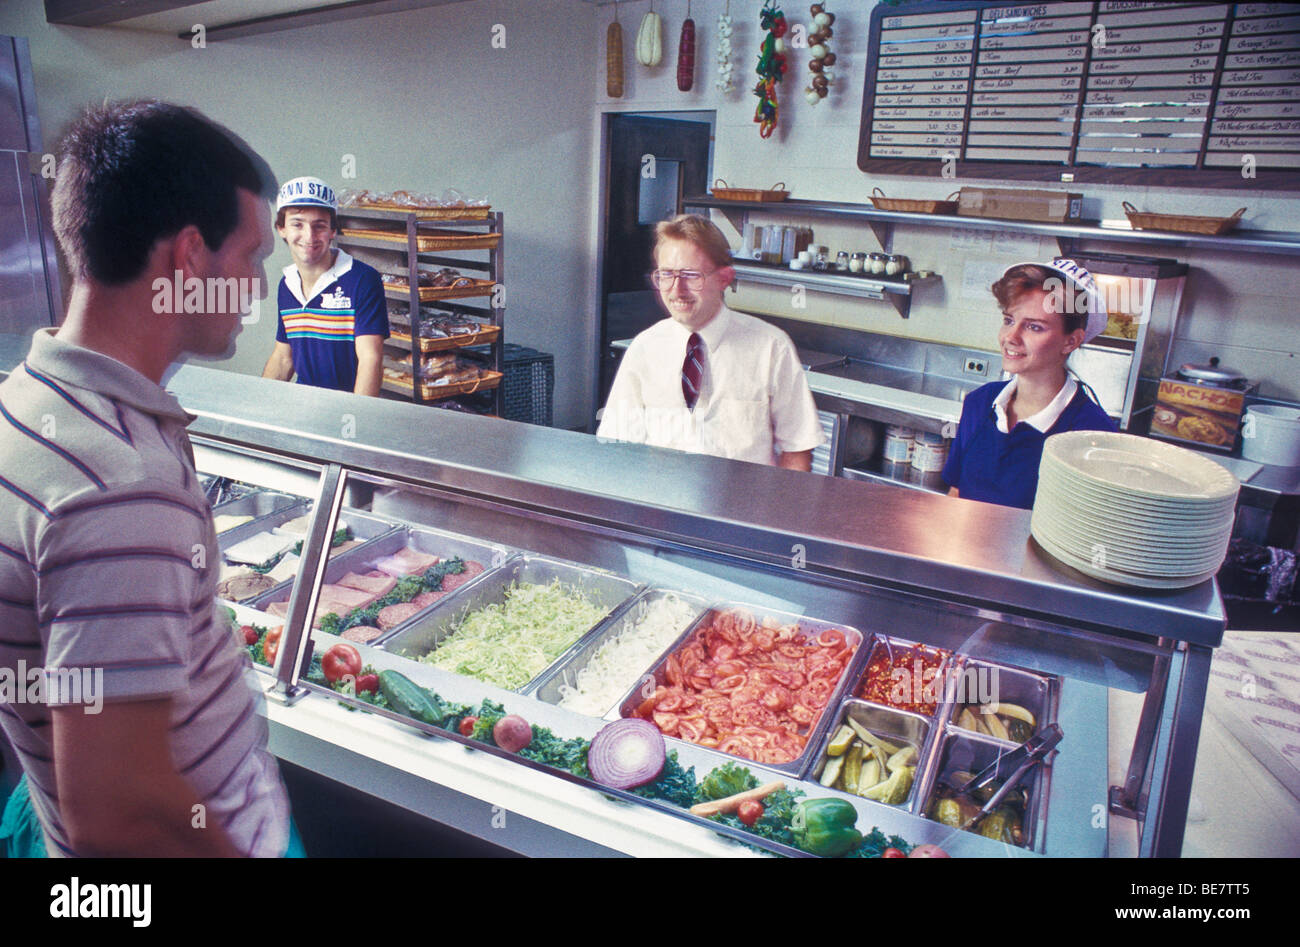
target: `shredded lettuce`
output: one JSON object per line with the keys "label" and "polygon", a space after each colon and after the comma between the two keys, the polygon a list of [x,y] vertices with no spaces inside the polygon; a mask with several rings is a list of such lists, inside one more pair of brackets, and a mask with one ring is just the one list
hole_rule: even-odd
{"label": "shredded lettuce", "polygon": [[419,660],[437,668],[477,679],[507,689],[516,689],[540,674],[569,646],[607,614],[606,609],[589,601],[580,591],[563,584],[557,579],[547,585],[517,583],[506,590],[504,602],[491,604],[463,616],[451,635],[434,651]]}

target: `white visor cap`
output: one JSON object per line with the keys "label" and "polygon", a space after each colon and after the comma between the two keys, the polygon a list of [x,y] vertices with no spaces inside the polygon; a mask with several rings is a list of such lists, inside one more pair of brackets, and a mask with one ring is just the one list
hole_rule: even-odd
{"label": "white visor cap", "polygon": [[1030,261],[1013,265],[1005,270],[1003,276],[1018,266],[1037,266],[1060,274],[1064,279],[1062,287],[1065,291],[1064,302],[1066,312],[1087,313],[1084,342],[1088,342],[1105,331],[1108,320],[1108,312],[1103,295],[1093,276],[1084,266],[1073,260],[1065,258],[1056,258],[1050,263]]}
{"label": "white visor cap", "polygon": [[317,207],[333,211],[337,211],[337,202],[334,190],[321,179],[309,176],[302,176],[288,181],[279,189],[276,207],[277,211],[290,206],[298,206]]}

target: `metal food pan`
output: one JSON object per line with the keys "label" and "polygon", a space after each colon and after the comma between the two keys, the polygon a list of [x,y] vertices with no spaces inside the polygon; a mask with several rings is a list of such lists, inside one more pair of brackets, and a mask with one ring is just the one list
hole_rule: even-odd
{"label": "metal food pan", "polygon": [[[889,709],[922,714],[937,723],[949,701],[952,682],[960,667],[960,658],[944,649],[904,639],[877,634],[867,655],[857,666],[849,668],[853,675],[847,688],[853,697]],[[872,664],[879,658],[893,653],[895,659],[902,653],[913,655],[918,651],[944,655],[932,683],[926,679],[918,682],[906,681],[909,687],[934,687],[933,695],[936,699],[933,710],[923,713],[914,709],[897,707],[888,702],[875,700],[864,694],[864,688],[868,683]],[[891,689],[903,682],[891,682]],[[909,660],[908,667],[914,670],[914,664]]]}
{"label": "metal food pan", "polygon": [[[803,639],[828,630],[838,630],[844,634],[846,642],[853,645],[855,654],[837,681],[821,712],[806,729],[807,742],[803,752],[793,760],[782,763],[765,763],[734,754],[725,754],[749,762],[755,762],[794,776],[801,776],[811,767],[823,735],[842,699],[850,677],[854,662],[860,658],[866,636],[851,626],[773,610],[739,602],[716,602],[704,612],[660,658],[649,671],[657,686],[665,685],[667,660],[679,652],[707,625],[711,624],[715,616],[733,610],[745,611],[754,616],[758,626],[779,627],[794,625]],[[631,717],[644,700],[639,682],[625,694],[618,707],[617,717]]]}
{"label": "metal food pan", "polygon": [[[954,679],[950,705],[943,716],[950,728],[962,732],[972,732],[959,726],[957,720],[962,709],[968,706],[981,722],[985,718],[978,708],[984,702],[1008,702],[1027,708],[1035,718],[1034,731],[1055,720],[1054,703],[1056,689],[1053,678],[982,660],[966,659]],[[989,734],[989,739],[999,739]],[[1024,741],[1008,741],[1016,744]]]}
{"label": "metal food pan", "polygon": [[[923,801],[917,809],[917,813],[932,821],[937,821],[933,813],[940,795],[940,784],[947,782],[950,786],[953,781],[952,774],[959,771],[975,774],[1007,753],[1008,743],[966,731],[949,729],[942,736],[936,751],[936,759],[927,775]],[[1042,852],[1042,841],[1045,837],[1046,801],[1050,787],[1051,762],[1036,766],[1020,785],[1026,790],[1028,803],[1023,822],[1026,835],[1024,849]]]}
{"label": "metal food pan", "polygon": [[[329,559],[323,577],[323,584],[331,584],[349,573],[363,573],[373,570],[375,562],[408,546],[424,553],[446,559],[458,556],[467,561],[479,561],[484,567],[484,572],[470,580],[462,588],[472,586],[491,571],[493,563],[505,560],[510,551],[503,547],[424,527],[393,527],[389,523],[389,528],[363,544]],[[264,609],[273,602],[288,600],[292,587],[291,580],[254,600],[254,606]],[[442,604],[441,600],[413,616],[413,620]],[[340,517],[351,524],[354,518],[359,520],[360,516],[341,512]],[[410,621],[389,630],[394,633]],[[310,619],[315,619],[314,602]]]}
{"label": "metal food pan", "polygon": [[[247,539],[264,532],[270,532],[273,528],[309,512],[312,506],[312,500],[299,497],[287,497],[293,502],[281,504],[271,511],[258,515],[255,519],[223,532],[219,534],[219,547],[223,551],[232,547]],[[248,511],[227,509],[232,506],[246,504],[273,495],[267,494],[258,494],[214,509],[213,513],[234,513],[241,515]]]}
{"label": "metal food pan", "polygon": [[[910,812],[918,812],[920,795],[919,790],[924,781],[926,766],[938,741],[934,736],[942,731],[927,718],[918,714],[889,708],[856,699],[848,699],[842,703],[832,725],[826,729],[813,767],[808,774],[808,781],[817,782],[828,758],[827,750],[837,731],[851,719],[872,733],[894,744],[912,744],[917,752],[913,782],[905,802],[894,806]],[[878,805],[885,804],[868,799],[866,801]]]}
{"label": "metal food pan", "polygon": [[[671,595],[696,608],[696,613],[678,633],[677,637],[652,659],[652,664],[663,656],[663,651],[680,639],[681,632],[695,623],[701,612],[710,604],[707,599],[685,593],[658,588],[647,588],[630,599],[603,622],[576,643],[525,690],[526,694],[550,704],[560,704],[562,686],[573,681],[578,673],[585,668],[596,652],[610,640],[636,624],[643,618],[650,607]],[[609,714],[617,704],[617,699],[597,715],[603,717]],[[646,676],[643,672],[633,681],[629,681],[626,686],[631,687]]]}
{"label": "metal food pan", "polygon": [[[359,550],[367,543],[377,538],[385,536],[398,528],[391,520],[375,516],[369,513],[347,508],[342,508],[337,519],[346,523],[352,531],[353,536],[362,541],[361,545],[354,546],[342,553],[331,552],[328,558],[332,561],[336,558]],[[288,599],[297,576],[281,582],[257,596],[246,601],[249,606],[263,610],[272,602]],[[280,519],[274,526],[278,526],[303,514],[306,510],[297,510],[296,515]],[[311,504],[309,500],[306,504],[309,510]]]}
{"label": "metal food pan", "polygon": [[[375,644],[390,652],[417,660],[437,649],[446,638],[453,635],[466,615],[489,605],[504,603],[509,588],[518,583],[547,585],[556,580],[584,594],[596,605],[605,609],[605,615],[594,625],[577,636],[574,642],[582,640],[642,588],[640,584],[615,574],[548,557],[525,554],[510,558],[498,568],[490,571],[435,604],[431,611],[422,613],[384,637],[376,640]],[[533,683],[531,679],[514,689],[522,694]],[[567,653],[567,649],[542,671],[548,670]]]}
{"label": "metal food pan", "polygon": [[279,512],[290,507],[295,507],[309,502],[302,497],[274,491],[261,491],[235,500],[230,500],[211,507],[214,517],[220,515],[251,515],[253,520],[223,532],[222,536],[251,525],[262,518]]}

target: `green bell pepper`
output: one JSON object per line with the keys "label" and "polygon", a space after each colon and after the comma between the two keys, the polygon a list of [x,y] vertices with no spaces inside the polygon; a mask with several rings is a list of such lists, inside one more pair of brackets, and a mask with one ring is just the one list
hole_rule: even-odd
{"label": "green bell pepper", "polygon": [[812,854],[827,857],[834,857],[846,854],[861,844],[863,837],[855,828],[857,812],[853,805],[843,799],[821,798],[801,801],[796,807],[791,824],[795,844],[801,849]]}

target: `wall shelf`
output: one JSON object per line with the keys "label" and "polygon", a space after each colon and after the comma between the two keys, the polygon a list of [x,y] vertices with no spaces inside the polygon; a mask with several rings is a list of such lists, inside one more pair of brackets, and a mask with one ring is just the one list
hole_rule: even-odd
{"label": "wall shelf", "polygon": [[912,287],[914,283],[939,278],[935,276],[920,278],[910,273],[911,279],[884,279],[874,276],[864,276],[834,271],[794,270],[781,266],[736,260],[733,265],[739,279],[754,284],[786,287],[801,286],[814,291],[846,296],[890,301],[902,318],[908,318],[911,304]]}
{"label": "wall shelf", "polygon": [[1292,255],[1300,255],[1300,232],[1237,230],[1221,236],[1101,227],[1096,220],[1071,223],[1046,223],[880,210],[866,204],[794,199],[764,204],[719,200],[709,196],[684,197],[684,206],[721,210],[738,230],[743,230],[744,216],[753,210],[820,217],[867,224],[879,239],[883,250],[890,252],[893,227],[897,223],[964,229],[992,229],[1054,237],[1063,255],[1075,252],[1079,242],[1085,240],[1167,247]]}

